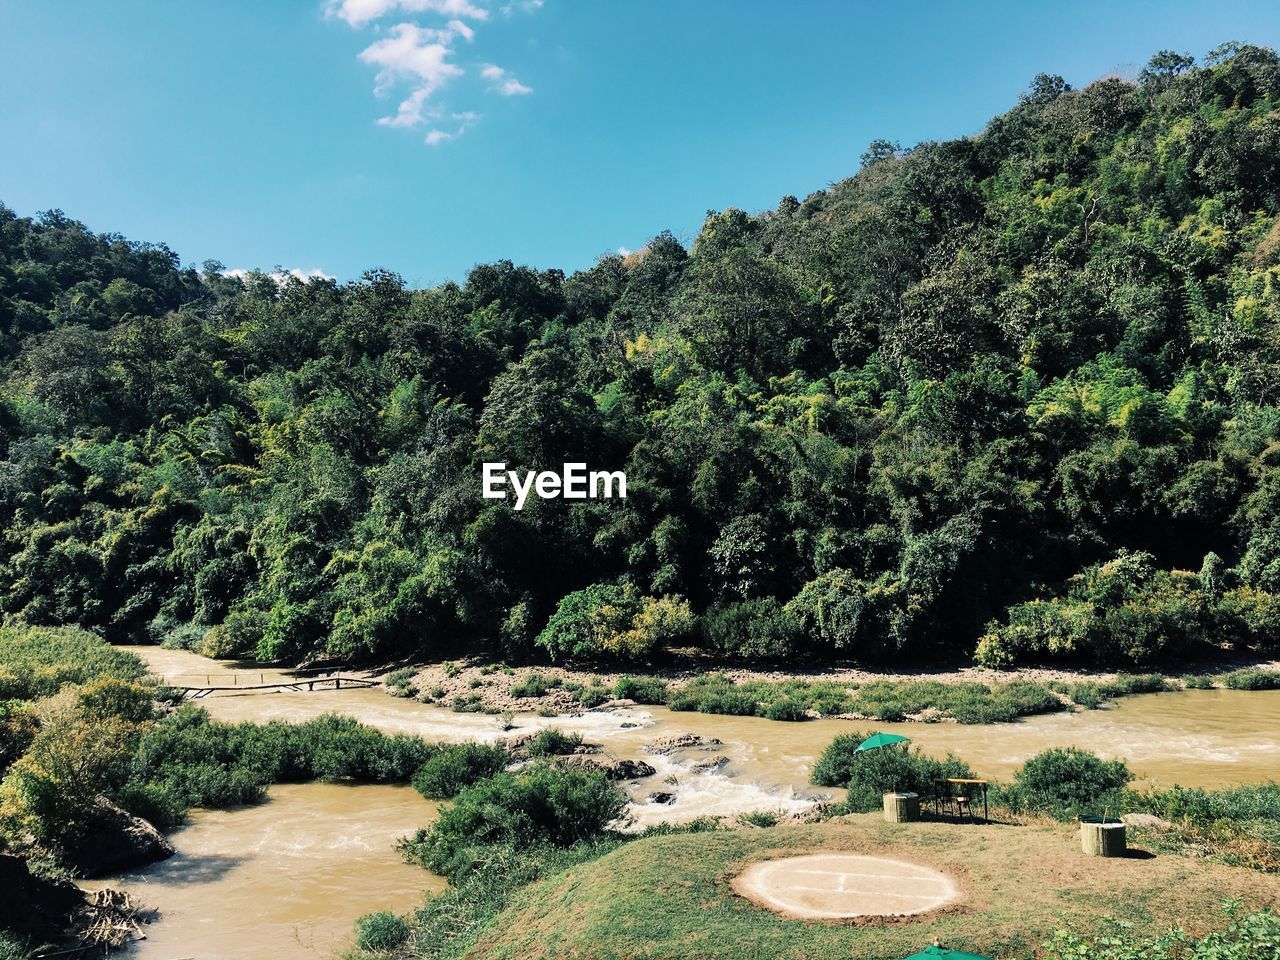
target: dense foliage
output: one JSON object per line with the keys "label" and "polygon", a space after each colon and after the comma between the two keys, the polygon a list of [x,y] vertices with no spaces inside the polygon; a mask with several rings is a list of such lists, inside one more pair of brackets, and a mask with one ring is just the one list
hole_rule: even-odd
{"label": "dense foliage", "polygon": [[1137,934],[1126,923],[1104,937],[1081,937],[1067,931],[1061,931],[1043,947],[1045,960],[1077,960],[1086,956],[1092,960],[1264,960],[1280,952],[1280,915],[1268,909],[1238,917],[1238,904],[1227,904],[1232,920],[1225,929],[1208,934],[1197,941],[1178,928],[1156,936]]}
{"label": "dense foliage", "polygon": [[1122,760],[1103,760],[1091,753],[1074,747],[1047,750],[1027,760],[1015,774],[1013,791],[1004,791],[1007,799],[1015,794],[1020,804],[1028,808],[1077,815],[1096,815],[1103,812],[1099,806],[1110,800],[1112,813],[1116,812],[1120,792],[1134,777]]}
{"label": "dense foliage", "polygon": [[[346,285],[183,268],[170,250],[92,233],[56,211],[30,221],[0,207],[0,354],[9,362],[0,404],[0,608],[37,624],[91,626],[113,640],[161,640],[265,657],[435,655],[454,645],[501,644],[512,653],[649,658],[695,634],[727,657],[973,655],[992,665],[1048,658],[1146,662],[1220,643],[1275,651],[1280,628],[1280,62],[1271,50],[1227,44],[1201,61],[1161,53],[1135,83],[1109,77],[1080,90],[1041,75],[1016,106],[971,138],[902,148],[874,143],[856,176],[754,216],[735,209],[712,213],[688,250],[667,233],[629,257],[609,256],[573,276],[500,262],[475,267],[463,283],[416,291],[383,270]],[[578,461],[628,472],[626,501],[483,501],[479,464],[489,459],[532,470]]]}
{"label": "dense foliage", "polygon": [[478,851],[494,847],[518,850],[543,846],[568,847],[595,840],[622,815],[627,802],[626,794],[601,772],[585,773],[540,764],[519,773],[498,773],[462,790],[433,824],[405,842],[404,851],[432,871],[453,877],[465,869]]}
{"label": "dense foliage", "polygon": [[331,713],[298,725],[281,722],[229,724],[211,720],[203,709],[185,705],[148,728],[136,744],[119,797],[121,804],[165,828],[180,822],[190,807],[224,807],[260,801],[272,783],[350,780],[361,782],[406,782],[442,748],[411,735],[388,735],[346,716]]}
{"label": "dense foliage", "polygon": [[848,788],[848,795],[843,805],[844,810],[863,812],[880,808],[883,795],[890,792],[913,792],[925,797],[932,796],[936,791],[936,781],[942,778],[967,778],[975,775],[967,763],[952,755],[940,760],[923,754],[917,749],[908,749],[895,746],[858,752],[856,747],[870,734],[852,733],[836,737],[826,749],[813,770],[811,779],[817,785]]}

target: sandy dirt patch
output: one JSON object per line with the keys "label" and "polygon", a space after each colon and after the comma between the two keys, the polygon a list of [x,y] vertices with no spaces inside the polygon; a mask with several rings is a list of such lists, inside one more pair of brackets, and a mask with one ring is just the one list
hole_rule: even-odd
{"label": "sandy dirt patch", "polygon": [[752,865],[731,883],[738,894],[760,905],[789,917],[804,919],[846,919],[911,916],[930,912],[955,903],[960,897],[960,885],[951,878],[931,868],[895,859],[849,854],[817,854],[766,861]]}

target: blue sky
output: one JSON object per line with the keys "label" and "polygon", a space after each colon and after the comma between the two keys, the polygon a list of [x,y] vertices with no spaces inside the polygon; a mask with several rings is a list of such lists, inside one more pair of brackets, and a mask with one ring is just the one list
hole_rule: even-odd
{"label": "blue sky", "polygon": [[851,174],[868,142],[879,136],[909,144],[977,132],[988,117],[1010,107],[1037,71],[1060,73],[1077,86],[1114,71],[1133,72],[1160,47],[1202,54],[1227,38],[1280,45],[1280,4],[1269,2],[886,3],[737,0],[221,0],[0,0],[0,200],[23,215],[56,206],[94,228],[170,244],[188,264],[215,258],[234,268],[284,266],[351,279],[372,266],[394,269],[416,286],[462,277],[473,263],[506,257],[541,267],[581,268],[608,250],[638,247],[663,228],[691,240],[708,209],[733,205],[757,211]]}

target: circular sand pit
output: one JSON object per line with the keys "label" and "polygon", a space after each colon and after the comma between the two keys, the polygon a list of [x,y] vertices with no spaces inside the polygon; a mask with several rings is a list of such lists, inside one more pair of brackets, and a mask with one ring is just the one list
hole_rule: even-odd
{"label": "circular sand pit", "polygon": [[749,867],[732,882],[737,893],[760,905],[790,917],[809,919],[846,919],[905,916],[925,913],[958,901],[960,889],[950,877],[929,868],[898,860],[848,854],[818,854],[766,861]]}

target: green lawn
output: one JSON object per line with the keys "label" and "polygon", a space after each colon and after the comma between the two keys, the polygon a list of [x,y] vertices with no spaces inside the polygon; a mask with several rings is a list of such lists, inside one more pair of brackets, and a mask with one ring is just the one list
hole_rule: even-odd
{"label": "green lawn", "polygon": [[[1280,886],[1275,877],[1172,855],[1104,860],[1083,857],[1074,828],[1060,825],[1031,826],[923,824],[890,825],[874,814],[853,816],[828,823],[650,838],[629,844],[608,855],[529,887],[488,929],[468,956],[475,958],[577,958],[581,960],[672,958],[899,960],[939,937],[945,945],[1001,957],[1025,957],[1064,924],[1083,934],[1103,931],[1109,914],[1154,931],[1176,923],[1194,935],[1223,925],[1221,899],[1241,896],[1247,908],[1280,905]],[[786,920],[736,897],[728,883],[746,864],[771,857],[836,850],[898,857],[938,868],[960,880],[966,896],[956,909],[917,920],[856,925]]]}

